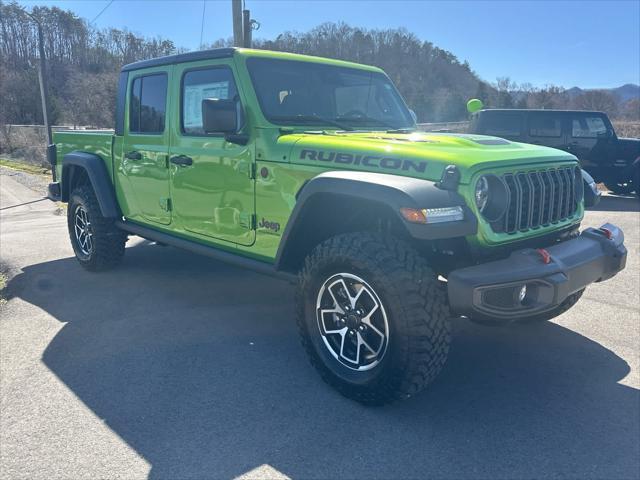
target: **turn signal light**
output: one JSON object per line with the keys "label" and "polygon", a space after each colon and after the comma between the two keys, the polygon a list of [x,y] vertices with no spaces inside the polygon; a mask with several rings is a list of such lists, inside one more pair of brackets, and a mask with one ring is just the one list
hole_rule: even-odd
{"label": "turn signal light", "polygon": [[464,216],[462,207],[458,206],[453,207],[431,208],[423,209],[401,208],[400,211],[405,220],[412,223],[424,223],[428,224],[439,223],[463,220]]}
{"label": "turn signal light", "polygon": [[426,223],[426,217],[423,210],[420,210],[408,208],[401,208],[400,210],[403,217],[408,221],[414,223]]}

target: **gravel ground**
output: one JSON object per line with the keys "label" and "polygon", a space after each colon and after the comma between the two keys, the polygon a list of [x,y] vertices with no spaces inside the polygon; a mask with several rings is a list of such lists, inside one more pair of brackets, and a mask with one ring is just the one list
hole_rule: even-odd
{"label": "gravel ground", "polygon": [[19,182],[23,175],[0,176],[0,252],[16,274],[8,283],[9,298],[0,315],[0,479],[190,479],[229,478],[462,479],[638,479],[640,475],[640,317],[640,202],[631,198],[605,197],[597,209],[586,212],[584,226],[600,226],[608,220],[624,228],[629,254],[627,268],[612,280],[591,286],[576,306],[551,322],[491,329],[456,319],[450,357],[442,374],[428,390],[410,400],[381,408],[366,408],[347,400],[322,383],[302,352],[293,320],[291,285],[186,252],[131,238],[121,267],[98,275],[84,271],[73,257],[64,217],[55,215],[55,205]]}
{"label": "gravel ground", "polygon": [[2,166],[0,166],[0,182],[2,176],[7,176],[21,184],[45,196],[47,195],[47,189],[48,185],[51,181],[51,177],[46,175],[37,175],[28,173]]}

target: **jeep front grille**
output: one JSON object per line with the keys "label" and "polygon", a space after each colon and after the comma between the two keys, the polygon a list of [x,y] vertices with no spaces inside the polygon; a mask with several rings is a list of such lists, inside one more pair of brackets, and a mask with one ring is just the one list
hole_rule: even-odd
{"label": "jeep front grille", "polygon": [[[508,194],[508,206],[503,217],[492,225],[492,229],[496,232],[513,234],[564,221],[576,213],[580,201],[578,197],[582,189],[576,187],[576,180],[582,181],[580,169],[576,167],[561,167],[552,169],[504,174],[502,178],[507,188]],[[581,182],[578,187],[582,186]]]}

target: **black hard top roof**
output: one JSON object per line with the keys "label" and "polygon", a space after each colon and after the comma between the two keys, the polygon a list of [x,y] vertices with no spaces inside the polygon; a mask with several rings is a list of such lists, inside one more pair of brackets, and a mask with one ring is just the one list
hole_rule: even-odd
{"label": "black hard top roof", "polygon": [[130,71],[145,68],[159,66],[176,64],[186,62],[204,60],[226,58],[230,57],[235,53],[236,49],[234,48],[219,48],[217,49],[205,50],[166,56],[152,59],[135,62],[122,67],[121,72]]}

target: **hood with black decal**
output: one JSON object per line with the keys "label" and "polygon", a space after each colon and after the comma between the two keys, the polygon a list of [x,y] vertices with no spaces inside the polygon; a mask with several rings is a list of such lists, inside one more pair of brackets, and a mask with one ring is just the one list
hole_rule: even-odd
{"label": "hood with black decal", "polygon": [[461,173],[461,182],[466,184],[476,171],[512,165],[516,168],[538,164],[578,161],[574,156],[562,151],[542,146],[518,143],[495,137],[467,134],[433,133],[416,132],[408,133],[378,132],[313,132],[293,133],[287,136],[293,145],[290,155],[290,162],[298,164],[320,166],[327,168],[369,171],[394,174],[438,181],[447,165],[455,165]]}

